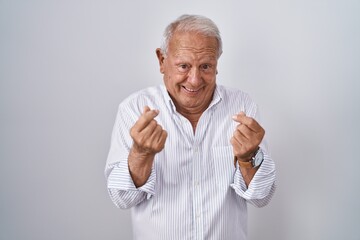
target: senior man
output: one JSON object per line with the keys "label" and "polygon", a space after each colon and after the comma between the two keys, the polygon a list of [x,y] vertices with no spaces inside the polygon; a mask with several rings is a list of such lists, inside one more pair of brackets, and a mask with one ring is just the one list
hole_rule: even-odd
{"label": "senior man", "polygon": [[131,208],[134,239],[172,240],[177,239],[227,239],[237,239],[242,240],[247,238],[247,203],[260,207],[265,206],[270,200],[275,190],[275,165],[268,152],[264,137],[265,131],[258,122],[258,107],[245,92],[237,90],[231,90],[216,83],[217,63],[222,51],[222,41],[217,26],[208,18],[196,15],[183,15],[170,24],[165,30],[163,44],[156,52],[164,84],[139,91],[126,98],[119,106],[105,171],[108,191],[113,202],[120,208]]}

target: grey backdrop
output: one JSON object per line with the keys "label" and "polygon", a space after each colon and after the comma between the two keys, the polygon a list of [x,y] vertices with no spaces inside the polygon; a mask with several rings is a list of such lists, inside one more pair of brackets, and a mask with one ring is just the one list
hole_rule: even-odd
{"label": "grey backdrop", "polygon": [[194,13],[209,16],[219,25],[224,43],[224,52],[219,64],[218,83],[247,91],[260,106],[272,153],[277,165],[278,190],[270,205],[262,209],[249,208],[249,240],[271,239],[276,240],[316,240],[359,239],[360,208],[358,201],[360,195],[359,178],[360,62],[360,2],[348,0],[336,1],[315,0],[245,1],[112,1],[0,0],[0,194],[0,240],[25,239],[43,240],[86,239],[131,239],[130,211],[117,210],[107,195],[103,171],[109,145],[111,132],[119,102],[132,92],[162,82],[155,55],[155,48],[160,45],[162,31],[169,22],[184,13]]}

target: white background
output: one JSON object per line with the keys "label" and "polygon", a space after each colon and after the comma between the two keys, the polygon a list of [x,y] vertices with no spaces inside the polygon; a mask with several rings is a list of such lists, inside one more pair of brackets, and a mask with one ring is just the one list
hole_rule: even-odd
{"label": "white background", "polygon": [[348,0],[242,1],[112,1],[0,0],[0,239],[68,240],[73,239],[131,239],[130,211],[116,209],[107,194],[103,171],[118,104],[130,93],[162,82],[154,50],[160,45],[162,33],[166,25],[183,13],[201,14],[210,17],[220,28],[225,50],[219,62],[218,83],[247,91],[260,106],[263,123],[277,168],[277,191],[270,205],[261,209],[249,207],[249,239],[298,240],[318,240],[359,239],[360,209],[358,199],[360,195],[359,155],[360,87],[360,2]]}

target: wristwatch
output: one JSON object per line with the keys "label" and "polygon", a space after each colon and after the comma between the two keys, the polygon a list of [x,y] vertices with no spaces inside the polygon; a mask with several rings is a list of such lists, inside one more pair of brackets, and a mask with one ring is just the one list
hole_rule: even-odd
{"label": "wristwatch", "polygon": [[241,161],[238,161],[239,165],[244,168],[255,168],[259,166],[260,166],[264,159],[264,154],[260,147],[255,153],[253,157],[252,157],[250,161],[245,162]]}

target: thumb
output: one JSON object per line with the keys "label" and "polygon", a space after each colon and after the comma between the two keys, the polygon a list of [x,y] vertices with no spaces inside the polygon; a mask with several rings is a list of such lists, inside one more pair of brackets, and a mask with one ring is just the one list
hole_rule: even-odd
{"label": "thumb", "polygon": [[145,106],[143,110],[143,114],[151,110],[150,109],[148,106],[147,106]]}
{"label": "thumb", "polygon": [[241,122],[241,120],[244,119],[242,118],[246,116],[244,112],[242,110],[241,112],[232,116],[232,119],[237,122]]}

